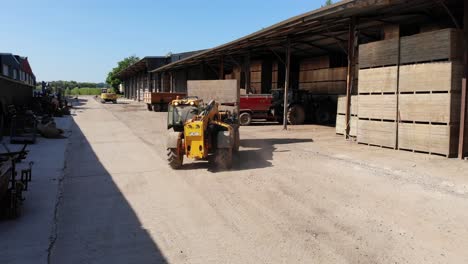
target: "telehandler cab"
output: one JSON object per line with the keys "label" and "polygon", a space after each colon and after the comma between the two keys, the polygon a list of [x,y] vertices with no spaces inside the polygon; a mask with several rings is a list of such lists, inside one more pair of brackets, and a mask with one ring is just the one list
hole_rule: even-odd
{"label": "telehandler cab", "polygon": [[174,169],[178,169],[182,167],[184,155],[189,159],[198,160],[207,160],[214,165],[216,169],[223,170],[232,168],[232,161],[233,151],[238,151],[239,145],[239,129],[237,117],[229,111],[218,111],[219,104],[212,99],[206,106],[202,100],[195,97],[188,97],[183,99],[178,98],[170,103],[168,109],[168,127],[169,131],[167,141],[167,157],[169,165]]}

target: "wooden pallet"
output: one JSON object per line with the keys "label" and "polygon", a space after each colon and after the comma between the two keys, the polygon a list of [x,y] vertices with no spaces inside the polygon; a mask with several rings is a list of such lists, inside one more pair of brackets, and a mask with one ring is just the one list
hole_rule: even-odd
{"label": "wooden pallet", "polygon": [[459,125],[435,125],[429,124],[407,123],[398,123],[398,148],[414,150],[431,153],[436,153],[448,156],[452,156],[457,154],[458,150],[459,129]]}
{"label": "wooden pallet", "polygon": [[390,94],[368,95],[361,95],[361,93],[358,97],[358,114],[360,118],[378,119],[389,120],[396,120],[397,98],[397,94]]}
{"label": "wooden pallet", "polygon": [[[344,95],[339,95],[337,101],[337,113],[340,114],[346,114],[346,96]],[[351,98],[350,114],[353,115],[358,115],[358,96],[356,95],[352,95]]]}
{"label": "wooden pallet", "polygon": [[370,120],[365,120],[359,119],[357,129],[357,139],[359,143],[363,143],[373,145],[395,148],[396,144],[396,122],[386,122]]}
{"label": "wooden pallet", "polygon": [[[340,134],[344,135],[345,134],[346,124],[346,116],[341,114],[338,114],[336,117],[336,134]],[[356,116],[351,116],[350,119],[350,128],[349,135],[352,136],[357,136],[358,117]]]}
{"label": "wooden pallet", "polygon": [[461,102],[459,93],[429,93],[421,94],[417,93],[409,94],[399,94],[399,120],[404,121],[412,121],[434,123],[443,123],[447,124],[458,123],[460,120],[460,104]]}
{"label": "wooden pallet", "polygon": [[300,71],[314,70],[319,69],[329,68],[330,66],[330,61],[329,56],[319,56],[321,57],[306,58],[300,61]]}
{"label": "wooden pallet", "polygon": [[346,81],[326,81],[324,82],[305,82],[299,83],[299,89],[309,91],[310,93],[321,94],[334,94],[339,95],[346,94]]}
{"label": "wooden pallet", "polygon": [[438,91],[461,91],[461,81],[463,73],[463,65],[458,62],[437,62],[433,63],[426,63],[400,66],[399,92]]}

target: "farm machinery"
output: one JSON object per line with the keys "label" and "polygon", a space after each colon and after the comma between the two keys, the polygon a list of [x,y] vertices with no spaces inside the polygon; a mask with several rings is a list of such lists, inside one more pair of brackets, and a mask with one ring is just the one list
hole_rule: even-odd
{"label": "farm machinery", "polygon": [[[170,103],[168,107],[168,133],[166,145],[167,149],[167,157],[169,165],[174,169],[178,169],[182,167],[184,156],[193,160],[208,160],[217,170],[226,170],[232,167],[233,152],[238,151],[240,142],[239,130],[238,111],[239,93],[236,97],[236,83],[217,81],[213,81],[209,84],[205,80],[202,84],[208,87],[200,87],[195,81],[191,81],[197,89],[192,90],[189,81],[188,92],[191,97],[181,98],[177,98]],[[221,98],[211,99],[206,105],[202,99],[193,95],[197,94],[205,98],[212,96],[213,92],[211,88],[218,88],[216,84],[229,84],[223,86],[228,92],[233,92],[234,97],[227,102]],[[233,109],[228,109],[232,102],[236,105]],[[224,106],[225,110],[220,108]]]}
{"label": "farm machinery", "polygon": [[24,200],[23,192],[28,190],[28,184],[32,178],[32,161],[28,165],[29,167],[20,171],[20,175],[18,175],[16,164],[20,162],[26,158],[28,151],[26,150],[27,144],[25,144],[21,150],[16,152],[11,152],[4,144],[4,146],[7,151],[6,153],[0,153],[0,207],[3,215],[9,218],[15,218],[19,216],[21,212],[21,206]]}
{"label": "farm machinery", "polygon": [[179,96],[181,98],[186,96],[186,94],[184,93],[180,93],[158,92],[145,92],[143,97],[143,101],[147,106],[148,111],[153,111],[157,112],[166,111],[168,110],[168,105]]}
{"label": "farm machinery", "polygon": [[111,91],[113,90],[105,88],[101,90],[101,103],[111,102],[115,104],[117,103],[117,94]]}

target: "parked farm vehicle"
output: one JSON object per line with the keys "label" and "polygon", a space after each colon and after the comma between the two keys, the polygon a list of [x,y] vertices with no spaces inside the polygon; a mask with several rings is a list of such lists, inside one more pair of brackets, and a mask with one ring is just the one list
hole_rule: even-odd
{"label": "parked farm vehicle", "polygon": [[272,102],[273,96],[270,94],[251,94],[247,95],[240,95],[240,114],[239,119],[240,125],[246,126],[251,124],[253,119],[265,119],[270,121],[275,119],[271,112]]}
{"label": "parked farm vehicle", "polygon": [[115,104],[116,102],[117,104],[117,94],[111,91],[111,89],[109,89],[105,88],[101,90],[101,103],[111,102]]}
{"label": "parked farm vehicle", "polygon": [[168,110],[168,106],[171,102],[177,98],[177,97],[182,98],[186,97],[186,93],[176,93],[156,92],[145,92],[144,95],[143,100],[147,105],[148,112],[149,111],[153,111],[157,112],[166,111]]}
{"label": "parked farm vehicle", "polygon": [[[289,124],[296,125],[300,125],[307,121],[319,124],[331,124],[334,122],[336,114],[337,99],[337,95],[319,95],[311,94],[306,91],[293,90],[288,93],[288,105],[287,120]],[[271,91],[272,92],[273,97],[272,102],[271,112],[281,124],[283,121],[284,91],[281,89]]]}

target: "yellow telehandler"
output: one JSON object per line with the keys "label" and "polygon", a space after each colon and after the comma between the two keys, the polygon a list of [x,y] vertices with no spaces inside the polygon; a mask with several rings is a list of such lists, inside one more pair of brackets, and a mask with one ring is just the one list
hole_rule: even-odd
{"label": "yellow telehandler", "polygon": [[112,89],[104,88],[101,91],[101,103],[111,102],[115,104],[117,103],[117,94],[112,91]]}
{"label": "yellow telehandler", "polygon": [[219,170],[226,170],[232,168],[232,160],[233,152],[238,151],[239,147],[239,128],[236,114],[229,111],[220,111],[218,108],[219,104],[212,99],[206,106],[202,100],[195,97],[190,97],[182,99],[177,98],[170,103],[168,109],[168,127],[169,131],[166,144],[167,148],[167,157],[169,165],[174,169],[179,169],[183,165],[183,156],[195,160],[207,160],[212,163]]}

